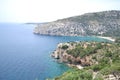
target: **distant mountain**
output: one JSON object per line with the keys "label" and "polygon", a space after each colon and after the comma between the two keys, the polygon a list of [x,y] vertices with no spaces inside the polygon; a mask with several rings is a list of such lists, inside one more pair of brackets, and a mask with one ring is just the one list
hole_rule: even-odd
{"label": "distant mountain", "polygon": [[94,36],[92,35],[99,36],[105,36],[118,37],[120,36],[119,32],[120,34],[120,11],[114,10],[110,10],[112,11],[107,11],[91,13],[87,13],[79,16],[70,17],[68,18],[62,19],[52,22],[41,24],[39,24],[35,27],[34,32],[35,33],[45,35],[51,35],[68,36]]}

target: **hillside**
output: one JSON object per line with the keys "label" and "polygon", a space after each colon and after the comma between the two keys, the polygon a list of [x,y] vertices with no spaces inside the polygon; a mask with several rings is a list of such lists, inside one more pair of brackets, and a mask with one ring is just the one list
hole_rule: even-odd
{"label": "hillside", "polygon": [[87,13],[79,16],[70,17],[68,18],[62,19],[52,22],[41,24],[37,25],[34,30],[34,33],[44,35],[51,35],[68,36],[93,36],[91,35],[103,36],[118,37],[120,36],[119,32],[120,34],[120,11],[113,10],[111,11],[107,11],[91,13]]}
{"label": "hillside", "polygon": [[62,43],[58,44],[58,45],[55,51],[53,52],[52,57],[53,57],[59,61],[59,62],[63,62],[67,64],[71,65],[75,67],[79,66],[78,65],[82,67],[81,69],[77,69],[73,68],[73,69],[66,72],[61,76],[55,78],[55,80],[120,80],[120,42],[119,44],[120,39],[119,39],[115,41],[117,42],[116,43],[98,42],[74,42]]}

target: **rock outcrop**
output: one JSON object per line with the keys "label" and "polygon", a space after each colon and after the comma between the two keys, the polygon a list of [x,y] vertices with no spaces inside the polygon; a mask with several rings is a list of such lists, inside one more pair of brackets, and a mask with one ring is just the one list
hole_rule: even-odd
{"label": "rock outcrop", "polygon": [[[92,60],[92,56],[91,55],[87,55],[83,57],[81,57],[77,55],[77,57],[74,56],[74,54],[69,54],[68,51],[71,50],[75,49],[77,45],[80,45],[82,49],[85,49],[89,46],[87,45],[91,45],[91,47],[95,47],[94,44],[95,46],[96,42],[88,43],[90,42],[71,42],[67,43],[59,43],[56,50],[51,54],[52,57],[56,59],[60,62],[63,62],[68,64],[77,65],[85,66],[89,66],[97,62],[94,62],[94,60]],[[63,46],[68,46],[68,47],[64,49]]]}

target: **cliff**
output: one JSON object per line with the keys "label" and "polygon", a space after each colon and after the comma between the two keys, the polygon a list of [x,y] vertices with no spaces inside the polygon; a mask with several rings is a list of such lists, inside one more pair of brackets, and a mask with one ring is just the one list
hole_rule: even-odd
{"label": "cliff", "polygon": [[120,11],[113,10],[111,11],[96,12],[94,13],[88,13],[78,16],[71,17],[63,19],[58,20],[53,22],[46,23],[37,25],[34,30],[34,33],[38,34],[47,35],[52,35],[69,36],[86,36],[97,35],[102,36],[100,35],[105,36],[112,36],[110,37],[114,36],[116,37],[120,36]]}
{"label": "cliff", "polygon": [[[88,48],[86,47],[92,43],[86,42],[80,42],[82,43],[78,42],[70,42],[68,43],[62,43],[58,44],[57,48],[53,53],[51,56],[56,59],[60,62],[63,62],[68,64],[79,65],[83,66],[92,65],[92,62],[89,61],[91,61],[91,57],[89,56],[84,56],[84,57],[83,59],[83,55],[79,55],[79,53],[84,54],[81,49],[85,48],[83,49]],[[79,49],[80,50],[77,49],[78,47]]]}

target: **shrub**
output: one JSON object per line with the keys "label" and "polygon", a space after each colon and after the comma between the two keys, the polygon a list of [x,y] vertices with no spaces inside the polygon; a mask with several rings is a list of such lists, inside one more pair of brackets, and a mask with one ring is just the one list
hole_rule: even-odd
{"label": "shrub", "polygon": [[64,50],[68,48],[68,46],[67,45],[63,45],[62,48],[63,50],[64,48]]}
{"label": "shrub", "polygon": [[110,74],[111,70],[110,67],[106,67],[100,71],[101,74],[106,75]]}
{"label": "shrub", "polygon": [[104,80],[103,77],[103,75],[99,73],[95,76],[94,80]]}
{"label": "shrub", "polygon": [[72,69],[74,70],[68,71],[61,76],[60,76],[54,79],[57,80],[92,80],[92,73],[89,71],[80,70],[76,69]]}

